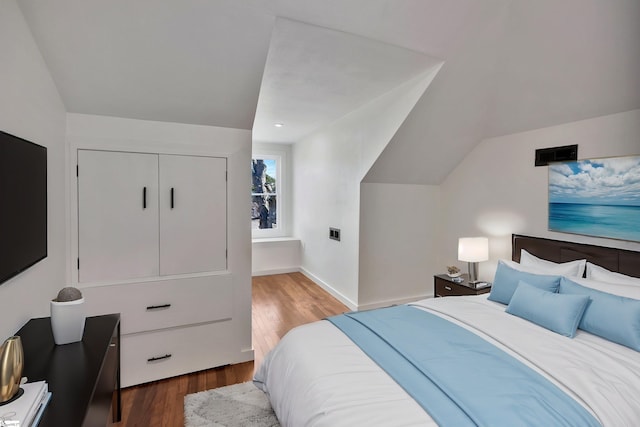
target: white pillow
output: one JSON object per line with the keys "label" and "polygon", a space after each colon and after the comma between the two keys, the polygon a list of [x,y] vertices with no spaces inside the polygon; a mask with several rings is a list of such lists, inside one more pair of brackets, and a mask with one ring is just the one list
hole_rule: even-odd
{"label": "white pillow", "polygon": [[[543,275],[551,275],[545,271],[544,267],[541,268],[536,266],[527,266],[511,260],[501,259],[500,261],[504,263],[508,266],[516,270],[529,273]],[[550,274],[553,275],[558,275],[556,274]]]}
{"label": "white pillow", "polygon": [[587,270],[586,277],[594,280],[611,283],[629,285],[636,285],[640,286],[640,278],[637,278],[619,273],[613,272],[595,264],[589,262],[587,265]]}
{"label": "white pillow", "polygon": [[628,285],[629,284],[608,283],[591,279],[573,278],[570,280],[582,286],[611,294],[634,299],[640,300],[640,286]]}
{"label": "white pillow", "polygon": [[560,275],[570,277],[583,277],[586,263],[586,259],[578,260],[562,263],[557,263],[539,258],[529,253],[525,250],[521,248],[520,265],[527,267],[533,267],[540,270],[545,274]]}

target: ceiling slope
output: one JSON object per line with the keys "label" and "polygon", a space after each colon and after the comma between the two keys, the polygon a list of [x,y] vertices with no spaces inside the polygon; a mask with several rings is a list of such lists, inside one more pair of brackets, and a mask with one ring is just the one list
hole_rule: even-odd
{"label": "ceiling slope", "polygon": [[[272,33],[271,42],[262,82],[253,130],[254,142],[279,142],[292,143],[298,141],[318,128],[324,127],[354,110],[431,68],[440,61],[421,53],[359,36],[278,17]],[[282,123],[282,127],[274,127],[274,123]]]}
{"label": "ceiling slope", "polygon": [[458,49],[472,37],[484,17],[501,8],[504,3],[511,0],[328,0],[277,0],[275,10],[279,16],[353,34],[416,51],[438,58],[445,58]]}
{"label": "ceiling slope", "polygon": [[[261,82],[266,85],[265,99],[255,120],[259,127],[272,119],[267,113],[278,116],[269,107],[269,75],[280,80],[285,65],[292,70],[309,70],[309,64],[295,63],[296,53],[301,53],[300,43],[319,41],[309,35],[283,42],[282,37],[275,37],[274,58],[284,60],[283,65],[271,60],[269,70],[276,70],[262,79],[273,27],[277,16],[333,30],[335,49],[316,52],[315,59],[326,54],[326,62],[336,67],[347,58],[343,73],[332,73],[336,80],[308,78],[307,83],[321,85],[300,89],[311,98],[323,89],[328,93],[345,92],[345,83],[351,80],[360,100],[339,107],[360,104],[366,89],[373,88],[366,101],[371,101],[393,82],[388,77],[395,72],[407,79],[417,74],[415,70],[425,58],[444,58],[472,36],[480,15],[507,0],[336,0],[180,0],[114,0],[106,1],[60,0],[45,2],[34,0],[16,0],[29,25],[69,112],[251,129],[254,122]],[[325,100],[324,113],[333,110],[332,98],[303,100],[317,110]],[[355,64],[363,82],[370,78],[369,85],[360,85],[349,66]],[[277,106],[290,106],[285,93],[278,92]],[[254,135],[258,141],[274,139],[257,130]],[[293,51],[278,51],[287,41],[293,44]],[[363,46],[362,52],[353,50],[358,38]],[[379,64],[370,67],[378,53]],[[286,34],[296,38],[300,33],[293,31]],[[330,119],[319,116],[318,124]],[[346,58],[350,45],[352,57]]]}
{"label": "ceiling slope", "polygon": [[[560,124],[640,108],[640,2],[633,0],[615,0],[604,2],[596,0],[545,0],[535,1],[513,0],[502,11],[485,20],[487,26],[461,50],[448,56],[442,69],[366,176],[365,182],[439,184],[476,144],[486,138]],[[562,145],[563,141],[543,141],[540,143]]]}
{"label": "ceiling slope", "polygon": [[19,4],[37,42],[69,112],[248,129],[252,127],[271,32],[275,18],[264,1],[230,0],[203,1],[195,0],[119,0],[97,1],[63,0],[52,1],[20,0]]}
{"label": "ceiling slope", "polygon": [[[640,108],[640,2],[636,0],[330,0],[134,0],[86,1],[82,0],[18,0],[19,4],[69,112],[251,129],[255,119],[254,139],[274,140],[265,129],[287,112],[294,122],[313,122],[313,117],[297,118],[300,110],[317,114],[316,123],[300,130],[298,136],[342,113],[378,96],[400,80],[417,75],[433,57],[444,61],[443,67],[365,177],[371,182],[438,184],[481,139]],[[277,17],[303,22],[317,31],[290,31],[279,27]],[[296,90],[280,90],[291,81],[285,70],[298,72]],[[265,69],[274,25],[273,58]],[[301,42],[321,45],[317,51],[305,50]],[[331,64],[332,70],[312,67],[318,63]],[[278,137],[286,142],[299,136]],[[344,98],[353,89],[353,100]],[[321,101],[319,95],[331,95]],[[355,78],[363,70],[362,79]]]}

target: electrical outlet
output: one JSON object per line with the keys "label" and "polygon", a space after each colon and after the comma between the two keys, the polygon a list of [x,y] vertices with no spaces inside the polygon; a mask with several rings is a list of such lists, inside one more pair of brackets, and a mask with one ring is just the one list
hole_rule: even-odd
{"label": "electrical outlet", "polygon": [[329,230],[329,238],[333,240],[340,241],[340,233],[341,233],[340,229],[330,227]]}

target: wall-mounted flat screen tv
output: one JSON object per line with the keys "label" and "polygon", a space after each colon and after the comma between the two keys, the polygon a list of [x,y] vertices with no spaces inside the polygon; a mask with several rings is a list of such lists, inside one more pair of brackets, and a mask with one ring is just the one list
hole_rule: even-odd
{"label": "wall-mounted flat screen tv", "polygon": [[0,283],[3,283],[35,264],[47,256],[47,148],[1,131],[0,131]]}

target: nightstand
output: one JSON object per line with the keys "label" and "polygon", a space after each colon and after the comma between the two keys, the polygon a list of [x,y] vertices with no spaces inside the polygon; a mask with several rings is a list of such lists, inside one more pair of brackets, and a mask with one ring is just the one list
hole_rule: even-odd
{"label": "nightstand", "polygon": [[456,296],[469,295],[478,295],[490,292],[491,286],[478,289],[474,288],[471,284],[468,283],[468,274],[463,274],[461,277],[465,280],[459,283],[455,282],[446,274],[434,275],[434,297]]}

